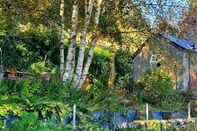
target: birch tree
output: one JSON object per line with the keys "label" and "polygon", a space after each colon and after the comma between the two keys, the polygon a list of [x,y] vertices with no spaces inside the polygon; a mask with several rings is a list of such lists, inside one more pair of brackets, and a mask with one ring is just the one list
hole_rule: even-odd
{"label": "birch tree", "polygon": [[62,77],[64,70],[64,0],[61,0],[60,10],[61,24],[61,34],[60,49],[60,71]]}
{"label": "birch tree", "polygon": [[95,15],[95,21],[94,19],[95,24],[92,32],[91,41],[91,46],[89,51],[88,58],[84,66],[83,71],[81,77],[79,81],[78,87],[81,87],[88,73],[88,71],[90,67],[90,65],[92,61],[94,52],[94,48],[97,41],[97,39],[100,33],[98,30],[99,19],[100,17],[101,10],[101,6],[103,2],[103,0],[98,0],[97,3],[97,9]]}
{"label": "birch tree", "polygon": [[75,73],[74,78],[73,84],[76,86],[78,86],[78,84],[80,80],[82,74],[84,59],[84,55],[85,51],[86,41],[87,29],[89,25],[91,16],[92,15],[92,11],[94,3],[94,0],[89,0],[88,9],[85,15],[85,19],[83,28],[81,32],[80,43],[80,45],[78,57],[76,69]]}
{"label": "birch tree", "polygon": [[65,66],[65,70],[63,76],[63,81],[66,82],[71,81],[73,72],[74,72],[75,54],[76,41],[77,33],[78,19],[79,9],[77,0],[75,0],[73,6],[72,19],[72,23],[71,28],[69,41],[68,50]]}
{"label": "birch tree", "polygon": [[[80,40],[79,52],[78,54],[77,65],[75,65],[75,58],[76,42],[78,25],[79,5],[77,0],[75,0],[73,5],[72,20],[72,24],[70,34],[68,52],[67,57],[65,65],[65,71],[63,75],[63,80],[65,83],[69,82],[69,81],[73,83],[74,86],[80,88],[82,85],[88,72],[93,57],[94,49],[97,39],[98,36],[97,27],[99,23],[99,19],[101,10],[102,0],[88,0],[90,1],[85,0],[85,15],[84,24],[81,31]],[[95,15],[94,22],[95,23],[92,31],[91,42],[91,46],[89,52],[88,58],[86,62],[84,60],[85,50],[87,43],[87,29],[89,28],[90,24],[90,22],[94,6],[95,4],[96,6],[96,11]],[[74,71],[75,68],[75,73]]]}

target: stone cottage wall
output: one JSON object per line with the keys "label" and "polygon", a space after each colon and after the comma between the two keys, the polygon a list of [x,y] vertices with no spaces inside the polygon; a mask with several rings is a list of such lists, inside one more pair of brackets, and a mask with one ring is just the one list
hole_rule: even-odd
{"label": "stone cottage wall", "polygon": [[141,51],[133,60],[133,66],[132,64],[133,74],[133,79],[134,81],[138,81],[140,77],[147,69],[151,68],[150,59],[151,59],[151,55],[156,53],[162,55],[162,59],[160,68],[164,70],[167,70],[174,80],[175,84],[176,84],[175,89],[180,89],[185,90],[188,86],[188,80],[189,82],[188,73],[188,58],[183,50],[178,49],[174,47],[168,43],[162,43],[164,44],[152,45],[150,46],[146,45]]}

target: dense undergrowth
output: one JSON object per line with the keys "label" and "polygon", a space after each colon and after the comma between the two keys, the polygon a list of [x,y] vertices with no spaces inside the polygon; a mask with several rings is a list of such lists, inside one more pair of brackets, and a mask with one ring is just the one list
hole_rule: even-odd
{"label": "dense undergrowth", "polygon": [[[196,94],[192,89],[192,87],[185,91],[176,91],[172,89],[174,85],[169,75],[164,71],[158,69],[145,71],[147,77],[142,77],[140,82],[135,82],[131,80],[129,64],[124,65],[128,68],[122,68],[127,58],[125,60],[115,59],[115,62],[120,64],[116,64],[116,79],[114,84],[114,88],[108,88],[108,79],[110,70],[109,65],[110,52],[100,53],[102,54],[108,54],[108,56],[103,55],[100,60],[99,53],[95,56],[95,60],[93,61],[93,65],[90,71],[92,78],[91,82],[85,82],[82,88],[78,89],[69,85],[64,85],[56,70],[59,69],[49,62],[47,63],[39,62],[31,65],[31,72],[36,75],[29,76],[14,80],[6,79],[0,84],[0,115],[2,119],[0,122],[0,126],[4,128],[3,118],[12,113],[21,119],[15,121],[11,127],[5,130],[24,130],[28,129],[33,131],[40,130],[46,131],[51,130],[71,130],[73,123],[65,124],[65,118],[72,115],[72,108],[75,103],[77,107],[77,119],[76,128],[80,130],[108,130],[106,129],[101,129],[98,123],[92,123],[92,118],[94,111],[102,111],[114,113],[131,109],[137,110],[137,115],[136,120],[145,120],[146,118],[145,104],[149,103],[149,119],[153,119],[152,112],[155,111],[177,111],[187,115],[187,104],[191,103],[191,116],[195,118],[197,110],[197,98]],[[40,75],[42,71],[49,71],[52,73],[49,81],[42,80]],[[101,68],[102,71],[96,68],[99,65],[105,65]],[[100,122],[105,121],[103,118]]]}
{"label": "dense undergrowth", "polygon": [[[153,119],[152,111],[158,111],[162,110],[167,111],[177,111],[187,115],[187,106],[189,102],[191,105],[191,117],[197,117],[197,96],[194,90],[190,87],[185,91],[174,91],[173,88],[174,84],[170,76],[165,71],[157,69],[155,70],[149,70],[143,74],[139,82],[132,81],[132,75],[130,59],[130,52],[122,50],[114,51],[97,47],[95,49],[94,57],[89,72],[92,79],[90,83],[86,82],[81,89],[77,89],[69,85],[64,85],[58,74],[59,54],[59,48],[58,44],[54,45],[59,39],[57,31],[53,29],[47,29],[41,26],[39,30],[34,30],[33,27],[29,27],[23,32],[19,32],[11,35],[4,33],[1,34],[1,40],[0,42],[3,53],[4,68],[6,69],[10,66],[16,66],[17,70],[24,71],[29,71],[35,75],[21,78],[23,79],[12,80],[6,79],[1,82],[0,89],[0,114],[1,118],[0,123],[0,127],[4,128],[3,118],[10,114],[14,114],[20,118],[14,122],[11,128],[6,128],[6,130],[37,131],[71,130],[72,124],[64,124],[64,118],[72,114],[73,105],[76,104],[77,114],[77,120],[76,125],[78,130],[108,130],[106,129],[101,129],[98,123],[92,123],[92,118],[94,111],[100,111],[111,112],[113,113],[131,109],[137,110],[137,115],[136,120],[146,120],[145,108],[145,104],[149,103],[149,119]],[[115,56],[115,74],[111,75],[116,77],[115,79],[113,88],[109,88],[108,83],[111,71],[110,64],[110,59],[112,55]],[[47,71],[52,73],[51,77],[49,81],[43,81],[41,78],[41,73]],[[156,121],[148,124],[154,126],[158,124]],[[86,57],[88,54],[86,51]]]}
{"label": "dense undergrowth", "polygon": [[[112,91],[112,90],[93,87],[88,90],[84,89],[85,88],[79,89],[68,86],[64,86],[61,80],[54,76],[51,77],[50,81],[42,81],[34,76],[30,76],[22,79],[14,80],[8,80],[10,79],[5,80],[1,83],[0,92],[0,97],[1,101],[0,106],[0,116],[5,117],[10,113],[23,118],[21,119],[27,119],[23,121],[30,122],[31,125],[28,124],[28,126],[37,126],[33,124],[39,124],[34,120],[31,121],[30,116],[34,118],[31,119],[37,119],[41,121],[53,117],[61,123],[63,123],[65,117],[70,115],[72,112],[72,107],[75,103],[77,106],[77,114],[82,120],[83,126],[85,122],[91,121],[92,117],[92,113],[96,110],[103,110],[113,112],[117,112],[126,109],[120,103],[118,99],[117,94]],[[14,128],[20,128],[16,126],[22,126],[20,122],[18,124],[16,121]],[[35,128],[40,128],[39,126]],[[27,117],[28,114],[30,117]]]}
{"label": "dense undergrowth", "polygon": [[[75,103],[77,107],[77,119],[76,128],[80,130],[108,130],[106,129],[101,129],[98,123],[92,123],[92,118],[94,111],[101,111],[117,113],[118,112],[131,109],[137,110],[137,115],[136,120],[145,120],[146,118],[145,104],[149,103],[149,119],[153,119],[152,112],[155,111],[177,111],[187,115],[187,104],[191,103],[191,116],[195,118],[197,110],[196,93],[190,88],[185,91],[175,91],[172,89],[174,85],[171,78],[165,72],[158,69],[154,70],[149,70],[145,73],[147,77],[142,77],[141,82],[135,82],[131,80],[129,64],[124,65],[128,68],[122,68],[127,58],[125,60],[115,59],[116,65],[116,71],[117,73],[114,88],[108,88],[108,79],[110,70],[109,65],[110,52],[105,52],[100,54],[108,54],[108,56],[103,55],[100,60],[99,53],[95,56],[95,60],[93,61],[93,65],[90,71],[92,78],[91,82],[85,82],[82,88],[78,89],[69,85],[64,85],[58,74],[57,67],[55,67],[49,62],[39,62],[31,65],[31,72],[35,74],[34,76],[23,77],[22,79],[12,80],[6,79],[1,83],[0,90],[0,97],[1,101],[0,106],[0,115],[2,119],[11,113],[21,118],[20,120],[16,120],[10,128],[6,128],[6,130],[27,130],[25,129],[34,130],[72,130],[72,123],[65,124],[65,118],[72,115],[72,108]],[[40,75],[42,71],[49,71],[52,73],[49,81],[43,81]],[[105,65],[100,70],[96,70],[98,65]],[[0,123],[2,129],[4,125],[2,120]],[[103,118],[100,122],[105,121]]]}
{"label": "dense undergrowth", "polygon": [[[139,83],[131,83],[132,88],[135,84],[135,88],[139,87],[141,90],[133,92],[133,90],[123,89],[111,89],[100,87],[100,88],[93,84],[90,89],[83,88],[79,89],[69,86],[64,86],[60,78],[53,74],[50,81],[43,81],[37,77],[31,76],[22,79],[14,80],[5,80],[1,83],[0,92],[0,97],[1,101],[0,106],[0,116],[3,118],[9,114],[13,114],[20,117],[20,119],[16,120],[10,128],[5,128],[8,130],[19,130],[23,131],[27,130],[41,130],[45,131],[50,130],[71,130],[72,126],[71,123],[66,125],[64,123],[64,118],[72,114],[72,107],[75,103],[77,106],[77,129],[82,130],[103,130],[105,129],[100,129],[98,123],[92,123],[92,116],[94,111],[101,110],[108,112],[117,112],[130,109],[134,109],[138,111],[138,114],[136,120],[145,120],[145,107],[146,99],[141,99],[146,96],[140,96],[144,88],[139,86],[145,86]],[[189,101],[192,106],[192,116],[195,117],[196,115],[196,97],[195,93],[191,90],[185,91],[176,91],[168,93],[164,96],[160,97],[160,103],[151,103],[149,106],[149,110],[150,114],[149,119],[153,119],[151,111],[163,110],[178,111],[183,113],[187,113],[187,105]],[[130,102],[123,103],[121,101],[126,98]],[[0,125],[1,125],[3,129],[3,122],[1,121]],[[47,125],[45,122],[47,119]]]}

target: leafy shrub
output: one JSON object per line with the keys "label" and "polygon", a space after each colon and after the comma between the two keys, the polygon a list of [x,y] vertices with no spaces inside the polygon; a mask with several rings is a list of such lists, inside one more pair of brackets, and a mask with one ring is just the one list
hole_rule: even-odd
{"label": "leafy shrub", "polygon": [[186,131],[196,131],[197,129],[197,123],[188,123],[186,126]]}
{"label": "leafy shrub", "polygon": [[65,100],[72,105],[76,104],[79,111],[84,113],[91,114],[95,110],[103,110],[107,111],[116,112],[120,110],[125,108],[125,106],[123,106],[120,104],[119,103],[118,97],[116,92],[106,89],[102,89],[94,87],[92,87],[88,90],[82,89],[68,88],[66,90],[66,96]]}
{"label": "leafy shrub", "polygon": [[31,67],[30,72],[36,75],[37,77],[37,75],[41,75],[42,72],[51,72],[53,74],[57,73],[56,72],[56,66],[54,64],[47,60],[47,61],[36,62],[36,63],[31,64],[30,69]]}
{"label": "leafy shrub", "polygon": [[116,82],[115,86],[118,88],[122,88],[126,89],[131,92],[133,84],[131,75],[131,71],[130,73],[128,73],[123,76],[119,76],[117,81]]}
{"label": "leafy shrub", "polygon": [[7,130],[24,131],[39,131],[37,130],[42,131],[63,131],[65,130],[62,125],[57,124],[55,120],[51,120],[53,121],[46,123],[48,124],[45,124],[41,121],[38,119],[38,114],[37,112],[27,113],[29,112],[24,112],[22,116],[21,115],[21,119],[18,119],[13,121],[13,125],[10,129],[8,128]]}
{"label": "leafy shrub", "polygon": [[45,62],[38,62],[31,65],[31,67],[32,73],[36,74],[40,74],[45,71],[47,71],[47,68],[45,66]]}
{"label": "leafy shrub", "polygon": [[0,116],[5,117],[10,113],[13,113],[15,115],[19,115],[19,117],[22,113],[20,109],[20,104],[1,104],[0,107]]}
{"label": "leafy shrub", "polygon": [[93,75],[95,80],[95,83],[94,83],[97,87],[98,88],[105,88],[108,84],[108,80],[110,72],[110,59],[111,53],[109,49],[104,49],[96,47],[94,53],[93,59],[89,70],[89,73]]}
{"label": "leafy shrub", "polygon": [[19,113],[22,111],[29,111],[27,112],[37,111],[39,114],[39,118],[42,119],[47,117],[47,114],[52,114],[58,118],[61,119],[70,113],[70,109],[68,105],[63,102],[65,95],[65,87],[61,81],[52,77],[52,81],[45,81],[41,82],[40,79],[36,79],[36,77],[28,77],[22,79],[18,81],[9,80],[5,80],[2,84],[0,90],[0,100],[1,98],[0,110],[2,107],[3,111],[4,112],[0,112],[2,116],[3,115],[6,115],[8,113],[13,113],[17,115],[21,115]]}
{"label": "leafy shrub", "polygon": [[29,24],[28,23],[25,30],[21,31],[22,30],[16,30],[15,29],[14,34],[9,32],[4,33],[1,37],[1,42],[0,40],[1,47],[3,54],[3,61],[4,66],[6,69],[10,66],[16,66],[17,69],[21,71],[26,71],[31,64],[39,61],[43,61],[43,60],[46,54],[47,58],[47,60],[48,60],[52,63],[60,65],[59,64],[59,53],[57,53],[59,49],[59,45],[54,43],[60,42],[59,41],[59,36],[58,31],[56,27],[46,27],[42,25],[37,26],[36,29],[33,25]]}
{"label": "leafy shrub", "polygon": [[155,131],[159,131],[161,127],[161,125],[159,121],[157,120],[152,120],[149,122],[147,122],[147,130]]}
{"label": "leafy shrub", "polygon": [[121,88],[127,88],[127,89],[131,88],[132,75],[131,64],[129,60],[130,60],[131,53],[127,51],[123,50],[118,50],[116,53],[115,60],[115,64],[116,76],[115,83],[116,87]]}
{"label": "leafy shrub", "polygon": [[0,129],[1,131],[4,127],[4,123],[1,117],[0,118]]}
{"label": "leafy shrub", "polygon": [[[170,121],[166,121],[152,120],[146,121],[146,120],[144,121],[135,121],[132,123],[131,124],[130,128],[125,129],[121,129],[118,131],[184,131],[182,130],[187,131],[196,131],[197,129],[197,124],[190,121],[184,120],[184,122]],[[180,124],[181,123],[183,124]]]}
{"label": "leafy shrub", "polygon": [[197,95],[195,91],[193,90],[195,89],[193,89],[189,87],[188,86],[187,90],[180,90],[182,91],[178,90],[174,93],[177,93],[179,96],[184,98],[185,100],[183,101],[187,104],[191,102],[192,102],[197,99]]}
{"label": "leafy shrub", "polygon": [[188,103],[190,103],[191,107],[191,114],[192,116],[196,116],[197,114],[197,101],[196,103],[197,94],[192,90],[194,89],[188,88],[186,89],[188,90],[177,90],[173,91],[166,96],[162,98],[161,102],[157,104],[160,107],[164,109],[166,109],[176,111],[187,111]]}
{"label": "leafy shrub", "polygon": [[186,104],[185,103],[185,98],[177,93],[175,92],[171,93],[166,96],[163,96],[160,101],[160,102],[156,104],[158,108],[159,107],[162,108],[164,110],[179,111],[181,111],[185,109],[185,107],[187,108]]}
{"label": "leafy shrub", "polygon": [[162,98],[168,95],[169,92],[172,91],[173,87],[174,87],[174,83],[172,79],[167,72],[158,68],[154,69],[150,69],[145,72],[142,77],[140,81],[140,82],[145,84],[145,87],[141,93],[142,100],[151,104],[155,104],[161,101],[161,97]]}
{"label": "leafy shrub", "polygon": [[88,119],[84,118],[86,119],[80,119],[80,120],[77,125],[76,128],[76,130],[87,131],[110,131],[106,129],[105,130],[100,128],[98,123],[94,123],[90,120],[92,119]]}

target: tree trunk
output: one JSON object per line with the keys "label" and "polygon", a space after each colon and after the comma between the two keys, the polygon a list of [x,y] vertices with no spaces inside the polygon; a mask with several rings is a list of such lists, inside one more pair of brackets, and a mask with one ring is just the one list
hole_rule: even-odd
{"label": "tree trunk", "polygon": [[108,81],[108,87],[112,89],[114,88],[115,74],[115,63],[114,56],[115,58],[114,54],[112,54],[110,60],[110,67],[111,69]]}
{"label": "tree trunk", "polygon": [[89,0],[89,3],[87,12],[85,18],[85,22],[81,33],[80,46],[78,57],[77,65],[74,77],[74,81],[73,82],[74,86],[78,86],[78,84],[80,80],[82,73],[83,66],[84,60],[85,47],[86,43],[86,36],[87,32],[86,31],[89,25],[91,16],[94,3],[94,0]]}
{"label": "tree trunk", "polygon": [[61,34],[60,49],[60,74],[62,77],[64,70],[64,38],[65,40],[64,34],[65,36],[64,31],[64,0],[61,0],[60,10],[61,24]]}
{"label": "tree trunk", "polygon": [[85,16],[87,13],[88,5],[88,1],[86,0],[85,1]]}
{"label": "tree trunk", "polygon": [[72,16],[72,25],[70,34],[68,50],[66,61],[65,67],[65,71],[63,76],[63,80],[65,83],[71,80],[72,79],[72,75],[74,71],[75,55],[76,39],[77,34],[78,18],[79,9],[78,5],[77,0],[74,1]]}
{"label": "tree trunk", "polygon": [[101,6],[103,2],[103,0],[97,0],[97,9],[95,13],[95,24],[94,28],[92,32],[91,45],[88,56],[88,58],[84,66],[83,72],[80,79],[78,86],[80,88],[82,85],[88,73],[90,65],[92,61],[94,52],[94,48],[96,44],[98,36],[99,36],[99,32],[97,32],[97,28],[99,23],[100,14],[101,10]]}

